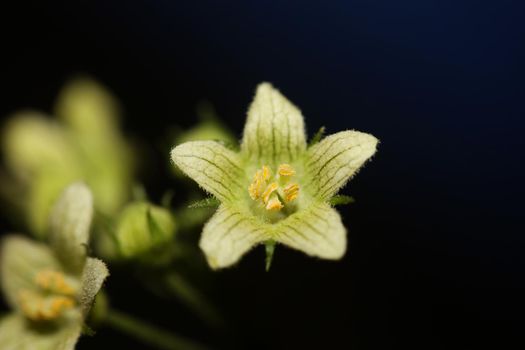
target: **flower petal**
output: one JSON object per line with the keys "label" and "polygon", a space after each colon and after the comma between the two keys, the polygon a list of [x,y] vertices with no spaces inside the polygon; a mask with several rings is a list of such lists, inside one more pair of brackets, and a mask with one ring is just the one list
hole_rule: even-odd
{"label": "flower petal", "polygon": [[0,280],[4,294],[9,305],[14,309],[18,309],[18,304],[19,292],[24,289],[35,289],[34,280],[35,275],[38,271],[47,269],[59,271],[61,270],[60,264],[49,247],[43,244],[35,242],[20,235],[10,235],[3,239],[0,251]]}
{"label": "flower petal", "polygon": [[117,131],[120,106],[114,97],[99,83],[87,77],[81,77],[70,81],[64,87],[58,96],[55,108],[57,116],[66,122],[75,132],[97,138],[101,139]]}
{"label": "flower petal", "polygon": [[73,171],[69,171],[65,169],[55,168],[57,169],[49,169],[33,176],[28,190],[28,196],[26,200],[25,207],[27,218],[32,232],[38,239],[44,239],[48,233],[49,227],[49,219],[54,205],[67,185],[81,178]]}
{"label": "flower petal", "polygon": [[3,318],[0,322],[0,349],[7,350],[73,350],[80,336],[82,327],[81,322],[71,322],[59,325],[56,329],[38,329],[32,326],[21,314],[13,313]]}
{"label": "flower petal", "polygon": [[63,169],[77,166],[74,152],[70,144],[70,139],[62,127],[48,119],[45,115],[32,111],[26,111],[15,114],[7,124],[0,139],[5,153],[6,162],[11,170],[19,177],[30,181],[33,175],[47,168],[59,168]]}
{"label": "flower petal", "polygon": [[294,161],[306,148],[306,137],[303,117],[299,109],[289,101],[277,90],[268,83],[263,83],[258,86],[255,97],[249,109],[242,142],[241,147],[241,151],[253,159],[254,158],[261,162],[270,163],[276,166],[278,162],[284,163]]}
{"label": "flower petal", "polygon": [[81,288],[79,296],[79,303],[82,311],[85,317],[91,307],[95,297],[104,283],[105,279],[109,276],[109,272],[104,262],[95,258],[87,258],[81,280]]}
{"label": "flower petal", "polygon": [[317,203],[312,205],[307,209],[297,212],[286,219],[278,223],[275,228],[275,240],[290,247],[301,251],[309,255],[327,259],[340,259],[344,254],[346,250],[346,230],[342,223],[341,218],[337,211],[325,203]]}
{"label": "flower petal", "polygon": [[375,152],[378,141],[373,135],[355,131],[344,131],[329,136],[309,149],[306,161],[307,170],[307,174],[309,181],[304,187],[313,187],[312,195],[322,200],[327,200],[337,192]]}
{"label": "flower petal", "polygon": [[190,177],[206,190],[222,201],[230,201],[246,191],[239,179],[244,177],[244,172],[241,166],[238,154],[226,148],[219,143],[212,141],[194,141],[182,144],[174,148],[171,152],[171,157],[173,161],[184,173]]}
{"label": "flower petal", "polygon": [[51,219],[50,235],[49,236],[51,245],[66,268],[77,273],[81,272],[85,261],[87,245],[89,240],[89,233],[93,212],[93,197],[88,187],[82,183],[75,183],[66,188],[52,210]]}
{"label": "flower petal", "polygon": [[215,214],[204,227],[199,246],[204,252],[210,266],[214,269],[223,268],[231,265],[235,263],[256,244],[268,239],[267,231],[255,222],[256,218],[240,210],[223,205],[221,205]]}

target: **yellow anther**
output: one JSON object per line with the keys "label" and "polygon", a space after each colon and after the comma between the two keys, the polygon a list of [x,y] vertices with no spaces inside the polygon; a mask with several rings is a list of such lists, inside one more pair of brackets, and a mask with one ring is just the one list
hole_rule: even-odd
{"label": "yellow anther", "polygon": [[38,273],[35,277],[35,283],[42,289],[53,293],[65,295],[74,295],[76,292],[75,288],[67,281],[63,273],[57,271],[51,270],[43,270]]}
{"label": "yellow anther", "polygon": [[288,184],[284,189],[285,200],[286,202],[290,202],[296,199],[299,193],[299,185],[297,184]]}
{"label": "yellow anther", "polygon": [[261,195],[261,194],[266,186],[266,182],[264,179],[264,169],[262,170],[258,170],[255,175],[253,181],[250,185],[248,189],[250,196],[253,200],[257,200]]}
{"label": "yellow anther", "polygon": [[271,175],[271,171],[269,167],[265,165],[265,166],[262,167],[262,176],[264,180],[264,181],[268,181],[270,179]]}
{"label": "yellow anther", "polygon": [[[262,202],[267,210],[280,210],[284,207],[284,203],[290,202],[296,199],[299,193],[299,185],[294,183],[286,185],[296,173],[290,164],[280,164],[274,177],[270,168],[266,165],[262,166],[262,168],[256,171],[252,182],[248,188],[249,195],[253,200]],[[279,186],[286,186],[283,188]]]}
{"label": "yellow anther", "polygon": [[75,302],[73,298],[65,296],[44,296],[36,292],[27,290],[22,290],[19,294],[19,301],[21,309],[25,316],[30,319],[35,321],[52,320],[58,318],[67,310],[71,309],[75,306]]}
{"label": "yellow anther", "polygon": [[295,170],[293,169],[291,165],[287,164],[281,164],[280,166],[279,164],[278,172],[280,176],[292,176],[295,174]]}
{"label": "yellow anther", "polygon": [[72,298],[67,297],[63,296],[55,296],[46,300],[45,306],[44,310],[46,315],[51,318],[56,318],[62,314],[65,311],[73,308],[75,304]]}
{"label": "yellow anther", "polygon": [[267,186],[262,196],[264,204],[268,203],[271,194],[278,189],[279,186],[278,185],[275,181]]}
{"label": "yellow anther", "polygon": [[277,211],[283,208],[284,207],[283,205],[278,198],[271,198],[268,202],[266,206],[267,211],[268,210],[272,210]]}

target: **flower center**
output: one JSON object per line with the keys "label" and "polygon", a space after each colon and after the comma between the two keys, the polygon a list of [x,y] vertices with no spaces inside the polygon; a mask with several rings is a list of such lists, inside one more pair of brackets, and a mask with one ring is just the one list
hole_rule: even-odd
{"label": "flower center", "polygon": [[271,211],[279,211],[298,197],[299,193],[299,185],[292,181],[296,171],[288,164],[280,164],[274,177],[269,167],[265,165],[255,173],[253,180],[248,189],[250,197],[255,201],[263,204],[265,209]]}
{"label": "flower center", "polygon": [[22,311],[26,317],[34,321],[51,320],[56,319],[65,313],[64,312],[73,308],[76,304],[75,297],[77,290],[77,286],[75,282],[68,278],[63,273],[52,270],[42,270],[35,275],[34,282],[38,289],[34,290],[24,289],[20,291],[18,296]]}

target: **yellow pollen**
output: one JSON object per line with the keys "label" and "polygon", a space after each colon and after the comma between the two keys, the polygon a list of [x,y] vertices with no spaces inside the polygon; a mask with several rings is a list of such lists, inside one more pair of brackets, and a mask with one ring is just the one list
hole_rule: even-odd
{"label": "yellow pollen", "polygon": [[52,320],[58,318],[67,310],[71,309],[75,306],[75,302],[73,298],[66,296],[47,296],[47,297],[33,291],[23,290],[19,294],[19,300],[21,309],[26,317],[34,321]]}
{"label": "yellow pollen", "polygon": [[269,167],[265,165],[265,166],[262,167],[262,176],[264,180],[264,181],[268,181],[270,179],[271,175],[271,171]]}
{"label": "yellow pollen", "polygon": [[299,193],[299,185],[297,184],[288,184],[284,189],[285,198],[286,202],[290,202],[296,199]]}
{"label": "yellow pollen", "polygon": [[288,164],[281,164],[278,169],[278,172],[280,176],[291,176],[295,175],[295,170]]}
{"label": "yellow pollen", "polygon": [[76,291],[74,287],[66,280],[64,274],[57,271],[51,270],[43,270],[38,273],[35,277],[35,283],[41,288],[46,291],[54,293],[59,294],[70,296],[75,295]]}
{"label": "yellow pollen", "polygon": [[263,201],[265,204],[268,203],[271,194],[278,189],[279,186],[278,185],[275,181],[267,186],[262,196],[263,197]]}
{"label": "yellow pollen", "polygon": [[264,179],[264,175],[262,170],[258,170],[255,175],[253,181],[249,187],[248,189],[250,196],[253,200],[257,200],[261,195],[262,192],[266,186],[265,180]]}
{"label": "yellow pollen", "polygon": [[[299,185],[295,183],[288,184],[296,173],[290,164],[280,164],[276,175],[272,177],[272,170],[266,165],[265,165],[255,173],[252,183],[249,185],[248,190],[250,196],[253,200],[262,202],[267,210],[279,211],[284,207],[284,203],[288,203],[296,199],[299,193]],[[284,188],[280,186],[285,186]]]}
{"label": "yellow pollen", "polygon": [[270,210],[278,211],[284,207],[278,198],[271,198],[268,202],[265,209]]}

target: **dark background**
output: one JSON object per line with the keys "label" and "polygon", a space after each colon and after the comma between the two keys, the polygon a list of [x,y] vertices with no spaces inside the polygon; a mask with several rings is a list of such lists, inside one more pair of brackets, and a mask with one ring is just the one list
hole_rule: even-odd
{"label": "dark background", "polygon": [[[117,274],[107,284],[114,306],[218,348],[259,349],[407,349],[474,349],[486,344],[498,349],[522,348],[524,311],[523,146],[525,30],[523,5],[518,1],[274,1],[200,1],[136,0],[22,4],[16,9],[2,9],[0,85],[0,116],[6,116],[23,106],[49,111],[62,82],[76,73],[89,73],[109,87],[120,98],[125,110],[124,127],[128,134],[159,151],[149,161],[158,165],[141,176],[154,199],[176,183],[163,168],[168,157],[159,146],[169,125],[189,126],[196,122],[194,107],[203,97],[213,102],[224,121],[240,136],[247,108],[258,82],[271,81],[303,110],[310,133],[325,125],[330,133],[349,128],[372,133],[381,140],[378,154],[343,192],[355,196],[357,204],[339,209],[349,230],[349,252],[341,262],[318,261],[284,248],[277,251],[271,273],[263,272],[263,249],[252,252],[236,267],[218,273],[210,295],[230,324],[229,332],[213,331],[177,303],[156,302]],[[83,339],[80,348],[143,348],[138,344],[110,330],[100,330],[96,337]],[[12,229],[5,221],[1,231]]]}

